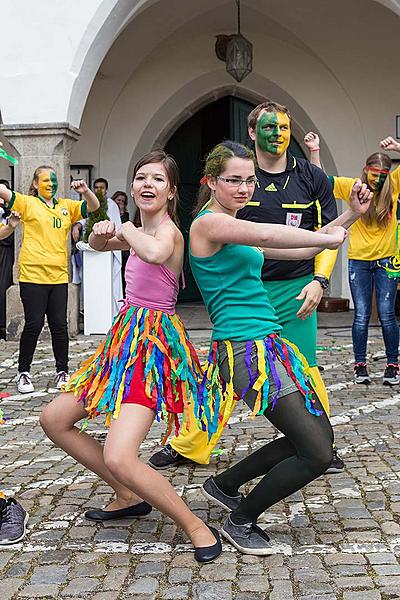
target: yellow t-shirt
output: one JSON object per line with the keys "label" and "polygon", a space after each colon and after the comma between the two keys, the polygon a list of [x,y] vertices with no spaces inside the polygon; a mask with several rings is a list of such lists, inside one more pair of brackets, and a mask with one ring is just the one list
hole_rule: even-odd
{"label": "yellow t-shirt", "polygon": [[12,197],[7,207],[20,213],[22,224],[22,245],[19,258],[19,281],[24,282],[42,284],[60,284],[68,282],[68,250],[67,241],[71,225],[81,219],[87,217],[87,209],[86,202],[80,202],[69,199],[56,199],[52,208],[38,197],[19,194],[12,191]]}
{"label": "yellow t-shirt", "polygon": [[[390,174],[392,189],[392,216],[385,228],[379,227],[375,222],[368,226],[360,217],[350,228],[348,259],[352,259],[373,261],[394,255],[396,250],[396,233],[397,221],[396,216],[398,199],[400,191],[400,166]],[[336,199],[342,199],[349,204],[351,190],[356,178],[338,177],[330,177],[333,183],[333,192]]]}

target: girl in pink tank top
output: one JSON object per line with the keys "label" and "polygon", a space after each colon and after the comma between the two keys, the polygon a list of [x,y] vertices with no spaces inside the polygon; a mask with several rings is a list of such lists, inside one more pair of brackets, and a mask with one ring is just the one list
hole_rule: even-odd
{"label": "girl in pink tank top", "polygon": [[[154,419],[167,421],[167,436],[175,423],[175,430],[179,427],[178,415],[182,414],[189,427],[189,405],[196,405],[201,369],[198,358],[175,308],[179,288],[178,281],[182,269],[184,245],[183,237],[175,223],[178,174],[175,160],[161,151],[155,151],[142,158],[134,168],[132,194],[140,213],[142,227],[138,228],[128,221],[117,231],[113,222],[105,221],[95,224],[88,243],[97,251],[130,250],[126,271],[126,298],[107,335],[94,354],[71,377],[64,390],[42,413],[41,423],[48,436],[59,446],[98,475],[114,489],[117,499],[104,509],[85,512],[86,518],[100,521],[123,517],[135,517],[148,514],[154,506],[183,528],[195,546],[195,558],[200,562],[207,562],[217,557],[222,549],[217,531],[208,527],[191,512],[166,479],[139,459],[140,444],[145,438]],[[79,432],[73,425],[83,418],[90,419],[102,413],[106,414],[106,424],[110,426],[103,452],[101,445],[83,431]]]}

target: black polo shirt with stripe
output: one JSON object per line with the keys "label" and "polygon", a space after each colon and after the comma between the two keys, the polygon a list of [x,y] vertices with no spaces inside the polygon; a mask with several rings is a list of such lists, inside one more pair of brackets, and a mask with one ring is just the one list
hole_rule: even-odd
{"label": "black polo shirt with stripe", "polygon": [[[323,171],[306,160],[295,157],[287,152],[287,167],[285,171],[280,173],[269,173],[259,168],[256,172],[258,182],[252,200],[237,214],[238,218],[255,222],[290,225],[313,231],[325,225],[337,217],[337,207],[330,182]],[[287,280],[305,276],[314,273],[314,259],[294,261],[274,260],[265,259],[262,274],[263,280]]]}

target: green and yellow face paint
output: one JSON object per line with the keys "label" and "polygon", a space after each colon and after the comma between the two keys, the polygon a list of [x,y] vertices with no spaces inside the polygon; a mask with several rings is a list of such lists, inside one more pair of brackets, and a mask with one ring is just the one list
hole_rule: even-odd
{"label": "green and yellow face paint", "polygon": [[367,181],[369,188],[373,191],[380,191],[382,188],[389,173],[389,169],[383,169],[371,165],[367,165],[364,167],[364,171],[367,177]]}
{"label": "green and yellow face paint", "polygon": [[56,175],[53,171],[47,170],[40,173],[38,177],[38,196],[46,200],[50,200],[55,197],[58,189],[58,183]]}
{"label": "green and yellow face paint", "polygon": [[258,147],[261,151],[270,153],[278,156],[284,154],[289,145],[291,133],[289,116],[287,114],[278,112],[263,112],[259,117],[256,128],[256,142]]}

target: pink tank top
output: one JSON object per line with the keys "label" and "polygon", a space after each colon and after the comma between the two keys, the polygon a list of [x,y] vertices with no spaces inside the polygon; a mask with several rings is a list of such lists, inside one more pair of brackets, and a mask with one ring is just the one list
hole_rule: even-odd
{"label": "pink tank top", "polygon": [[153,264],[145,262],[136,255],[132,249],[126,265],[125,275],[126,285],[126,301],[132,305],[162,311],[168,314],[174,314],[179,288],[178,280],[174,272],[165,265]]}

